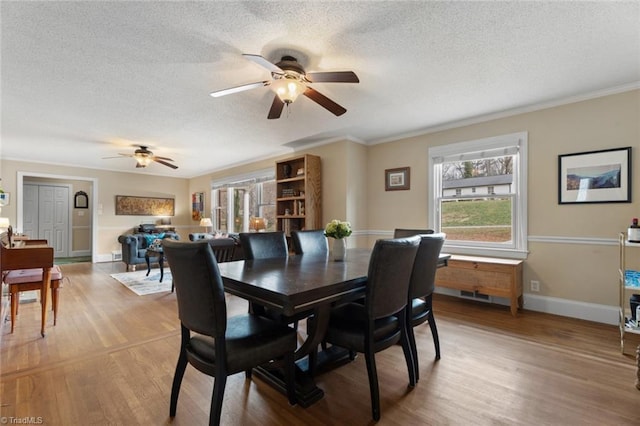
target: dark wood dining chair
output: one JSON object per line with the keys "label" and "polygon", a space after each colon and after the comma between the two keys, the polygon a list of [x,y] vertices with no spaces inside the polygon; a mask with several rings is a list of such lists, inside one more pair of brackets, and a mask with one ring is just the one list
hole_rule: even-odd
{"label": "dark wood dining chair", "polygon": [[431,229],[412,229],[400,228],[396,228],[394,231],[394,237],[392,238],[401,238],[425,234],[433,234],[435,230]]}
{"label": "dark wood dining chair", "polygon": [[[394,346],[401,341],[409,376],[410,387],[415,385],[413,362],[407,333],[406,314],[408,291],[414,260],[421,240],[417,236],[407,238],[379,240],[375,243],[371,256],[369,265],[364,303],[354,302],[341,305],[332,309],[325,337],[326,342],[349,350],[353,359],[356,352],[364,353],[369,380],[372,414],[374,420],[379,420],[381,413],[375,353]],[[315,362],[315,357],[311,356],[310,362]]]}
{"label": "dark wood dining chair", "polygon": [[211,247],[207,241],[197,242],[181,242],[170,240],[164,242],[164,249],[175,283],[179,319],[181,324],[181,346],[173,381],[170,404],[170,417],[175,417],[179,390],[188,363],[201,372],[215,378],[209,420],[210,425],[219,425],[227,376],[244,371],[249,379],[251,368],[281,359],[285,377],[289,402],[295,405],[296,399],[294,384],[294,353],[297,343],[296,331],[285,325],[250,313],[227,318],[225,295],[221,276]]}
{"label": "dark wood dining chair", "polygon": [[242,248],[244,251],[245,259],[250,260],[283,257],[288,257],[288,248],[284,232],[278,231],[274,232],[264,232],[240,233],[239,237]]}
{"label": "dark wood dining chair", "polygon": [[291,231],[291,239],[293,246],[294,254],[326,254],[329,252],[329,248],[327,238],[325,235],[324,230],[301,230]]}
{"label": "dark wood dining chair", "polygon": [[419,366],[417,349],[414,331],[414,327],[428,321],[432,335],[435,351],[435,359],[440,360],[440,348],[438,332],[434,315],[432,302],[435,285],[435,279],[440,253],[446,237],[443,233],[437,234],[420,234],[421,239],[418,251],[416,255],[412,271],[409,289],[409,307],[407,311],[408,336],[414,362],[416,382],[419,380]]}

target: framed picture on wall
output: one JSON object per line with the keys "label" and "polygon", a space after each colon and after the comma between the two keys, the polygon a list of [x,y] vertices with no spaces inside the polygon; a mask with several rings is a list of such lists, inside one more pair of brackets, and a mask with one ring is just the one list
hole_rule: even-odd
{"label": "framed picture on wall", "polygon": [[631,147],[619,148],[562,155],[558,156],[558,204],[593,203],[631,203]]}
{"label": "framed picture on wall", "polygon": [[204,216],[204,192],[196,192],[192,194],[192,220],[196,221],[200,221]]}
{"label": "framed picture on wall", "polygon": [[410,167],[401,167],[403,168],[385,169],[385,191],[400,190],[410,190]]}

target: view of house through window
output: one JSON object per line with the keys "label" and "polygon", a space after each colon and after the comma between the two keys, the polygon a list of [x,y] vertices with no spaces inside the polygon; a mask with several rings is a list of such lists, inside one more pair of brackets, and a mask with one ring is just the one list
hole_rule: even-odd
{"label": "view of house through window", "polygon": [[274,171],[270,170],[255,173],[247,176],[240,176],[219,182],[212,182],[212,221],[215,230],[232,233],[245,232],[251,231],[251,219],[258,217],[265,219],[266,231],[274,231],[276,224],[275,210],[276,188]]}
{"label": "view of house through window", "polygon": [[513,156],[507,156],[481,160],[460,162],[442,162],[441,231],[446,233],[449,240],[508,242],[512,241],[512,220],[513,172],[512,168]]}
{"label": "view of house through window", "polygon": [[434,147],[429,150],[430,173],[432,180],[432,205],[429,222],[434,231],[446,233],[446,240],[449,247],[470,248],[479,247],[520,251],[526,251],[526,132]]}

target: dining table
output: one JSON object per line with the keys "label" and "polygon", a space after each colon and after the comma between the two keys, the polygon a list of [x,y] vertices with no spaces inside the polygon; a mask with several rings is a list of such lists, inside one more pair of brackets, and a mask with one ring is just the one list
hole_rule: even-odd
{"label": "dining table", "polygon": [[[359,299],[365,295],[368,270],[371,249],[356,248],[348,249],[344,261],[334,261],[329,254],[306,254],[277,258],[232,261],[218,264],[226,292],[245,299],[252,304],[266,307],[281,314],[283,318],[293,318],[301,315],[314,317],[314,327],[307,329],[307,337],[295,352],[296,364],[296,393],[300,406],[307,407],[322,398],[324,394],[322,390],[316,386],[308,361],[309,352],[317,350],[324,337],[329,321],[331,308],[337,304]],[[330,369],[330,365],[341,365],[348,360],[348,352],[335,347],[318,353],[318,369],[312,372]],[[254,374],[285,394],[286,388],[280,369],[265,366],[254,369]],[[446,266],[449,254],[440,254],[439,266]]]}

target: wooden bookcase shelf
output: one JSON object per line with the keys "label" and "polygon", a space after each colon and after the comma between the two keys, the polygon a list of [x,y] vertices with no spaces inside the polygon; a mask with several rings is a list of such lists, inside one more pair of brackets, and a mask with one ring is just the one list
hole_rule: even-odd
{"label": "wooden bookcase shelf", "polygon": [[321,197],[321,162],[320,157],[308,154],[276,162],[276,183],[277,187],[276,210],[277,230],[284,231],[288,238],[292,230],[321,229],[323,225],[321,214],[322,210]]}

